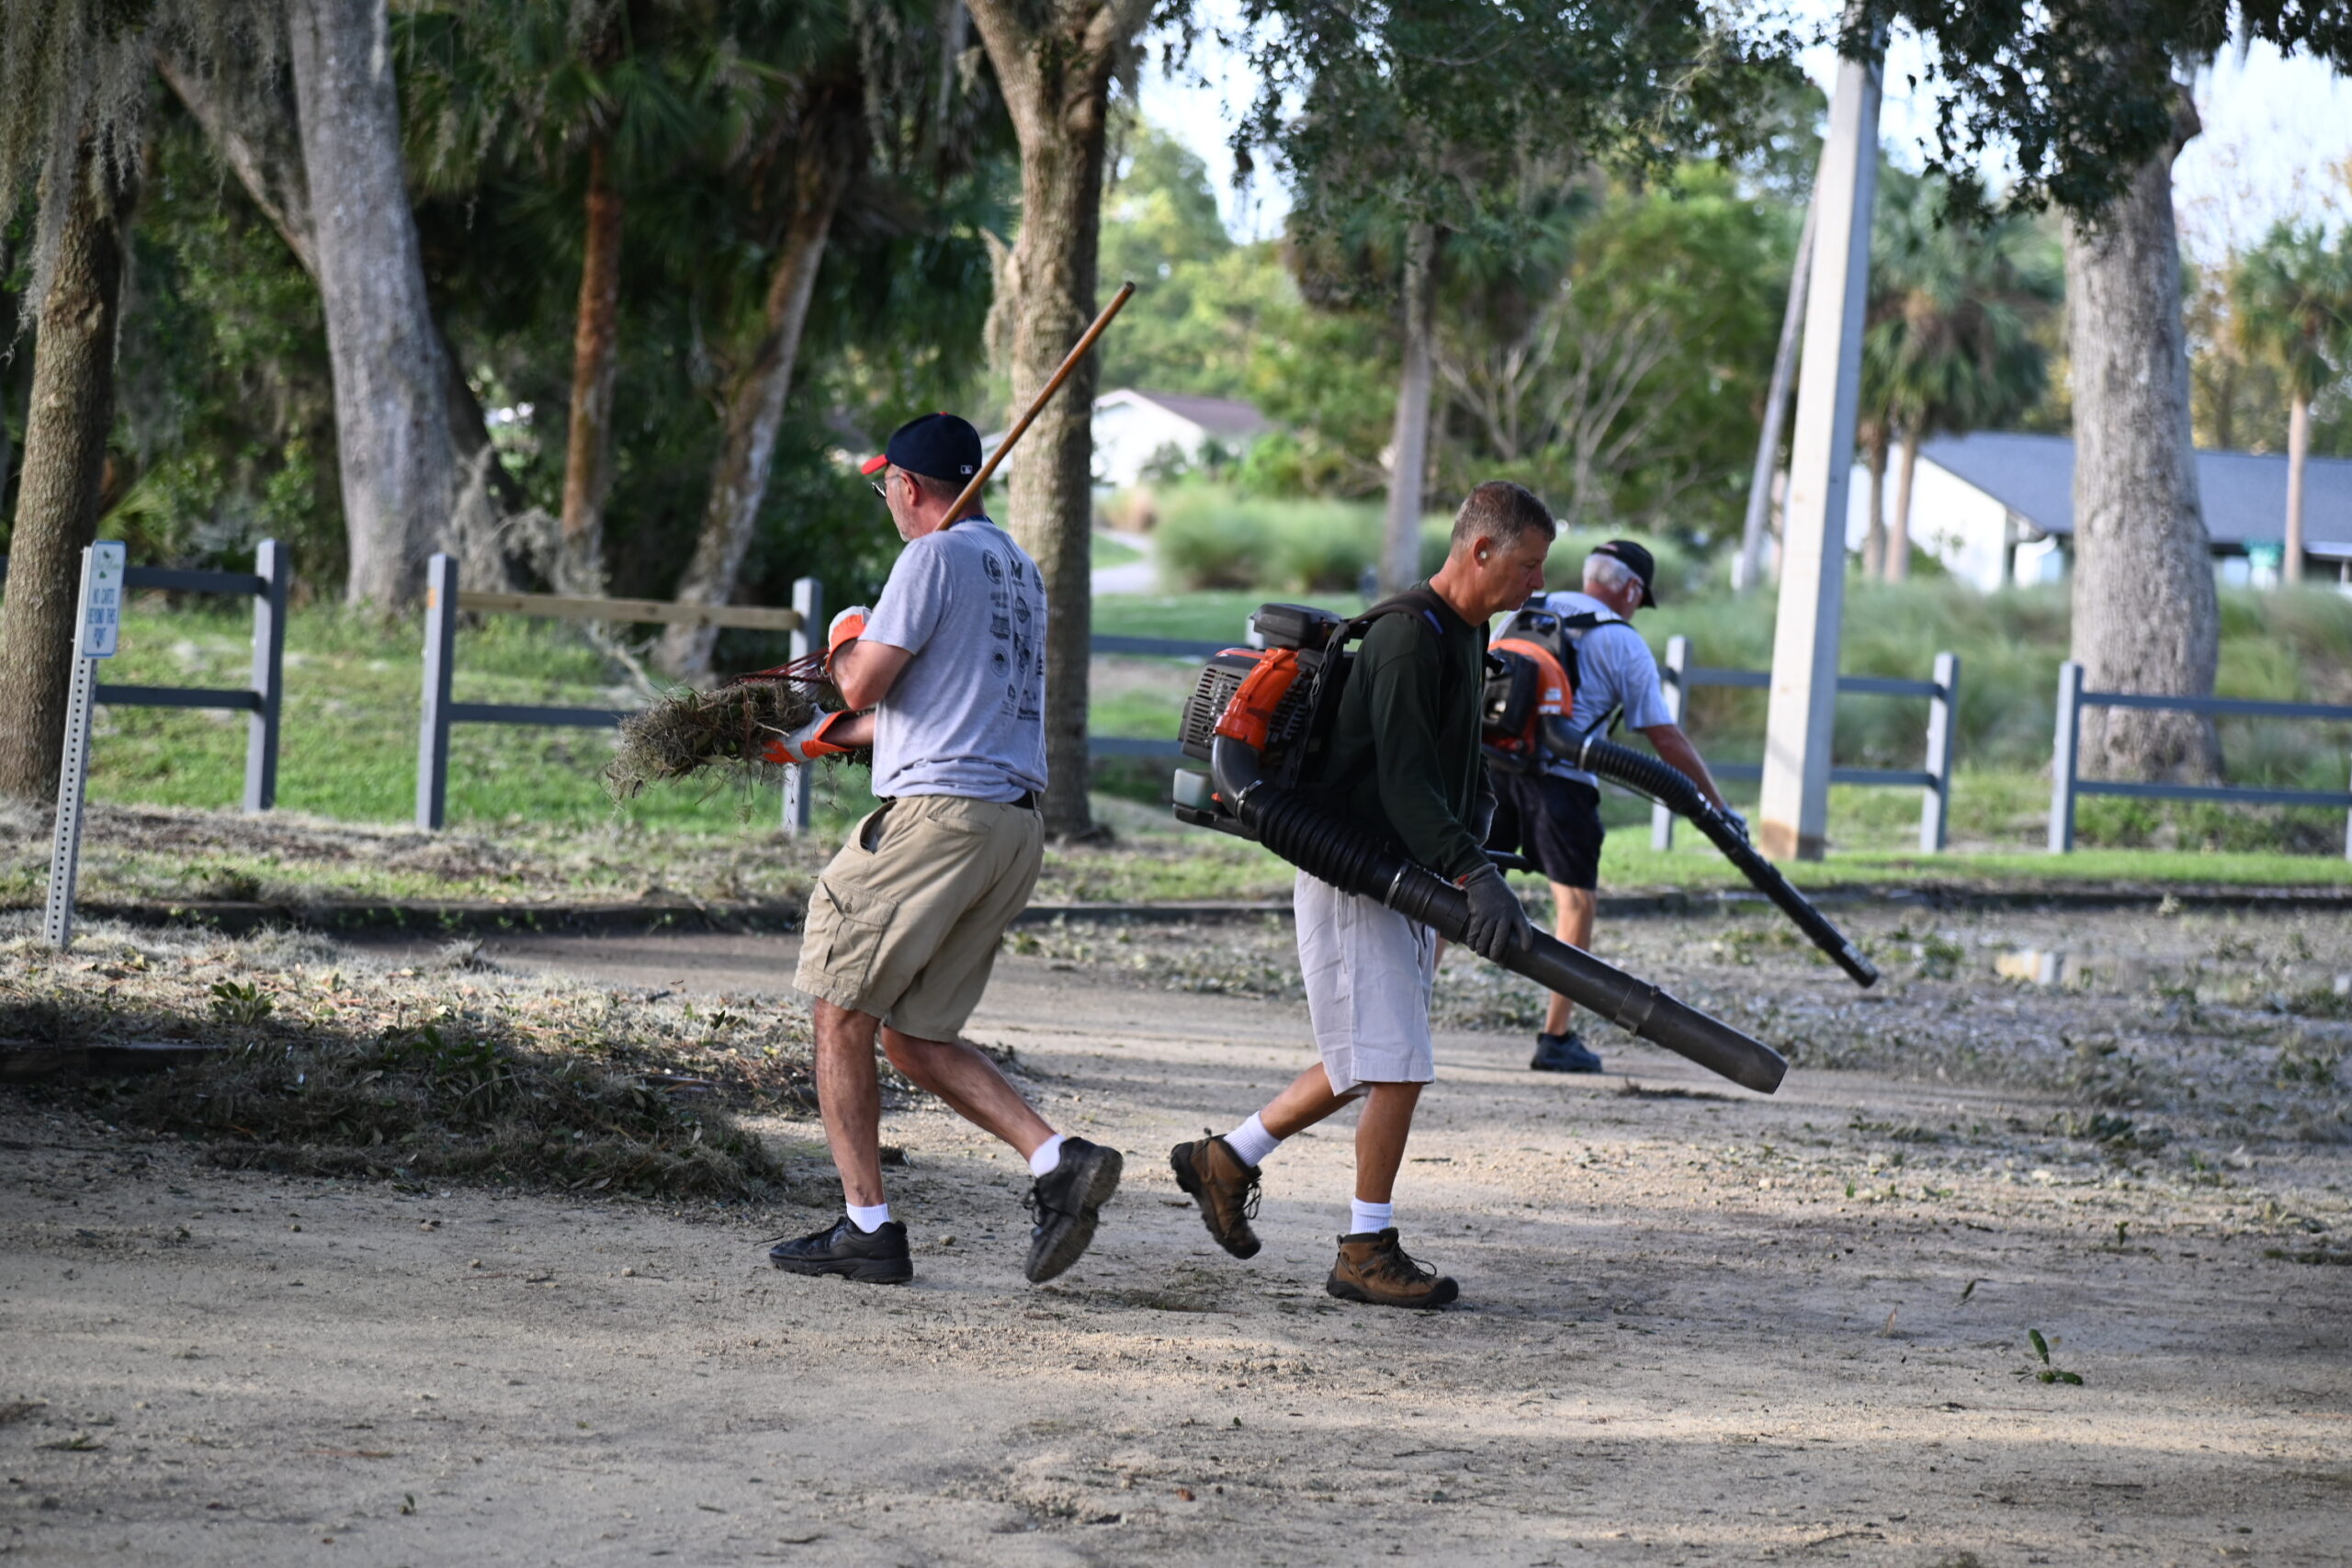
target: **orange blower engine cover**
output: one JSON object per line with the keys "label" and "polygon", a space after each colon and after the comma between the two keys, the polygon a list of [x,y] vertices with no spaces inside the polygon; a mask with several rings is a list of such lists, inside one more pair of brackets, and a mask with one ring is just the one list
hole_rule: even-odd
{"label": "orange blower engine cover", "polygon": [[1540,759],[1538,736],[1543,716],[1567,716],[1575,702],[1575,678],[1571,662],[1564,662],[1557,650],[1541,642],[1506,636],[1490,644],[1489,653],[1501,659],[1506,670],[1488,681],[1482,739],[1487,747],[1511,761],[1532,767]]}
{"label": "orange blower engine cover", "polygon": [[1297,650],[1279,648],[1261,654],[1216,719],[1216,733],[1239,741],[1263,752],[1283,701],[1301,672]]}

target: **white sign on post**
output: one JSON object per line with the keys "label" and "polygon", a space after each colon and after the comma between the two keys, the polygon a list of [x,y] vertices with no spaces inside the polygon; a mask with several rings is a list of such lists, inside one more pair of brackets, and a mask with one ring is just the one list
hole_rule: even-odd
{"label": "white sign on post", "polygon": [[104,541],[90,546],[86,556],[84,583],[77,621],[77,645],[80,658],[89,660],[113,658],[117,650],[126,565],[123,543]]}
{"label": "white sign on post", "polygon": [[103,540],[85,548],[65,737],[62,750],[51,868],[46,905],[45,935],[61,951],[70,945],[96,677],[96,661],[116,655],[126,570],[125,545]]}

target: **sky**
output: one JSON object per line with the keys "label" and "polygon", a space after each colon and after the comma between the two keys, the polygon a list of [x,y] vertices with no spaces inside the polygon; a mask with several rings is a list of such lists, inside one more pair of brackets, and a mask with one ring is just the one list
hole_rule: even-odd
{"label": "sky", "polygon": [[[2243,62],[2228,55],[2198,77],[2197,96],[2205,128],[2175,163],[2176,203],[2186,247],[2203,261],[2251,243],[2280,216],[2352,219],[2352,85],[2307,57],[2286,61],[2267,47],[2253,50]],[[1227,135],[1255,91],[1245,62],[1204,35],[1183,72],[1172,77],[1157,63],[1146,74],[1138,95],[1145,116],[1188,144],[1207,164],[1230,231],[1240,240],[1278,234],[1289,203],[1278,182],[1262,171],[1245,187],[1235,189]],[[1917,168],[1934,143],[1934,107],[1929,93],[1911,94],[1905,78],[1923,73],[1924,54],[1916,38],[1899,32],[1890,44],[1880,130],[1893,158]],[[1835,85],[1835,48],[1826,42],[1807,52],[1804,67],[1826,92]],[[1792,0],[1799,25],[1820,25],[1835,16],[1837,6],[1818,0]],[[1201,12],[1210,29],[1235,15],[1230,0],[1206,0]],[[1996,163],[1986,172],[1997,181],[2003,172]]]}

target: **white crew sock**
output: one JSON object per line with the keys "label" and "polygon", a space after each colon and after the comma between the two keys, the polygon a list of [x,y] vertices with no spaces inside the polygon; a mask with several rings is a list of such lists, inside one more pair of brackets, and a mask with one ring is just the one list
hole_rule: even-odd
{"label": "white crew sock", "polygon": [[1028,1165],[1034,1178],[1042,1178],[1056,1169],[1059,1163],[1062,1145],[1067,1140],[1067,1135],[1057,1134],[1051,1135],[1028,1156]]}
{"label": "white crew sock", "polygon": [[1225,1135],[1225,1140],[1245,1165],[1253,1168],[1259,1167],[1284,1141],[1268,1132],[1260,1114],[1253,1113],[1247,1121]]}
{"label": "white crew sock", "polygon": [[1393,1225],[1393,1202],[1372,1203],[1354,1198],[1351,1201],[1351,1235],[1365,1235],[1375,1234]]}
{"label": "white crew sock", "polygon": [[886,1201],[878,1205],[864,1206],[845,1203],[845,1211],[852,1223],[863,1233],[872,1234],[891,1220],[889,1204]]}

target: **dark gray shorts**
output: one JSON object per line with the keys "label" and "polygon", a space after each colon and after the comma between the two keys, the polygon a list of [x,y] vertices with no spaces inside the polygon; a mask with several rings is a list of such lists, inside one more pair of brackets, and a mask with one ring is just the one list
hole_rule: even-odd
{"label": "dark gray shorts", "polygon": [[1595,786],[1546,774],[1507,773],[1498,770],[1490,773],[1498,803],[1487,847],[1524,855],[1537,864],[1550,882],[1573,888],[1594,890],[1605,831],[1600,818],[1600,795]]}

